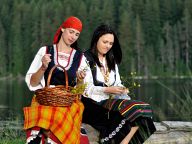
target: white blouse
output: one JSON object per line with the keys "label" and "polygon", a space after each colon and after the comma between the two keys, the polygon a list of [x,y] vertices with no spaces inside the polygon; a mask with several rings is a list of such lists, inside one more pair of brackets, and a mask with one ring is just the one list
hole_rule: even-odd
{"label": "white blouse", "polygon": [[[25,80],[29,89],[32,91],[34,91],[41,88],[45,87],[45,82],[44,75],[41,79],[40,83],[36,86],[35,87],[31,86],[30,81],[32,74],[37,72],[41,66],[42,64],[42,60],[41,62],[42,57],[46,54],[46,46],[44,46],[40,48],[33,60],[25,77]],[[61,65],[67,69],[71,68],[70,67],[70,64],[72,60],[72,58],[74,57],[69,55],[72,55],[76,52],[75,51],[73,48],[73,50],[70,54],[65,54],[66,57],[70,56],[70,58],[71,60],[63,59],[64,58],[60,59],[58,56],[58,62],[56,62],[54,62],[59,64]],[[80,65],[78,69],[84,69],[84,67],[87,67],[86,58],[83,56],[81,60]],[[57,60],[57,58],[58,54],[55,54],[55,61]],[[53,48],[56,49],[56,45],[53,45]]]}
{"label": "white blouse", "polygon": [[[104,87],[100,86],[96,86],[94,85],[92,73],[90,68],[88,68],[86,72],[86,75],[84,79],[84,83],[87,84],[86,90],[85,91],[83,95],[84,96],[92,99],[98,102],[103,101],[101,100],[109,99],[110,94],[104,93]],[[119,66],[115,65],[115,71],[111,71],[109,74],[109,81],[107,85],[112,86],[123,86],[120,79],[120,75],[119,72],[118,67]],[[96,78],[98,81],[104,82],[104,77],[101,72],[99,67],[96,64],[96,69],[97,73]],[[119,99],[130,99],[130,97],[128,95],[124,94],[123,95],[115,96],[115,95],[112,97]]]}

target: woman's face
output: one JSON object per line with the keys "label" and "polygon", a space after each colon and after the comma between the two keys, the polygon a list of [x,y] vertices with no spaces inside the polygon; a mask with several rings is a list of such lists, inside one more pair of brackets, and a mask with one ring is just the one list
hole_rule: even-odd
{"label": "woman's face", "polygon": [[70,46],[72,44],[79,38],[80,32],[78,30],[71,28],[67,28],[63,29],[64,28],[61,29],[63,33],[62,32],[62,36],[61,36],[66,45]]}
{"label": "woman's face", "polygon": [[102,55],[104,55],[112,48],[114,41],[114,35],[112,34],[105,34],[101,36],[98,41],[97,44],[98,55],[104,56]]}

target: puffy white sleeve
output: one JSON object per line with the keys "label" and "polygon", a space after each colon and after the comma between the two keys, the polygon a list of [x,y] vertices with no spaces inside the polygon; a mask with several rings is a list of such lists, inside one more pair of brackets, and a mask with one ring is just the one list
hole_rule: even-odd
{"label": "puffy white sleeve", "polygon": [[[121,78],[119,72],[118,66],[116,64],[115,68],[116,74],[116,80],[114,86],[119,86],[124,87],[124,85],[122,83]],[[120,94],[122,95],[118,95],[114,98],[119,99],[126,99],[130,100],[131,99],[129,95],[127,94]]]}
{"label": "puffy white sleeve", "polygon": [[84,79],[84,83],[87,85],[83,95],[86,97],[87,97],[99,102],[100,101],[105,99],[108,98],[108,94],[107,96],[104,92],[104,87],[100,86],[95,86],[93,82],[93,78],[92,73],[90,68],[89,66],[86,72],[86,75]]}
{"label": "puffy white sleeve", "polygon": [[116,80],[114,86],[123,86],[123,84],[122,84],[120,76],[119,71],[117,64],[115,66]]}
{"label": "puffy white sleeve", "polygon": [[45,87],[45,82],[44,75],[42,78],[39,84],[40,85],[34,86],[36,87],[31,86],[30,82],[32,74],[38,71],[38,70],[41,66],[42,64],[41,60],[44,55],[45,55],[46,51],[46,47],[44,46],[45,47],[41,47],[34,58],[29,68],[25,77],[25,81],[27,84],[28,88],[32,91],[34,91],[41,88]]}
{"label": "puffy white sleeve", "polygon": [[88,62],[85,57],[86,69],[86,75],[84,79],[84,83],[86,84],[86,88],[84,92],[83,96],[87,97],[99,102],[99,101],[109,98],[109,95],[105,93],[104,92],[104,87],[100,86],[95,86],[93,80],[92,72],[90,67],[89,66]]}
{"label": "puffy white sleeve", "polygon": [[86,70],[88,68],[88,64],[85,56],[83,55],[80,62],[79,66],[78,71]]}

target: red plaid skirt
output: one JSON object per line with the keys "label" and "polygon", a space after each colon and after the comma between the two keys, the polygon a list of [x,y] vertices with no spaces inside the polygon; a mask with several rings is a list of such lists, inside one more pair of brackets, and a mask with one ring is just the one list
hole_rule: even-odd
{"label": "red plaid skirt", "polygon": [[82,115],[84,108],[83,104],[79,101],[74,102],[71,107],[53,107],[41,105],[39,105],[34,97],[32,101],[32,103],[30,107],[25,107],[24,110],[24,129],[27,130],[31,130],[36,127],[42,128],[48,130],[50,130],[52,135],[54,135],[56,139],[60,141],[60,143],[67,144],[80,144],[80,132],[82,117]]}

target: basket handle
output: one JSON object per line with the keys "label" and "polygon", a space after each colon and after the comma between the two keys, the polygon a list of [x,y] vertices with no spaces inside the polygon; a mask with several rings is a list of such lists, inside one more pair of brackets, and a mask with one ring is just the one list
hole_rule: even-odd
{"label": "basket handle", "polygon": [[48,75],[47,83],[47,87],[51,86],[50,85],[50,82],[53,71],[58,67],[62,68],[64,71],[65,77],[65,81],[66,85],[65,86],[67,90],[68,88],[68,76],[66,71],[64,67],[60,65],[54,65],[51,69]]}

